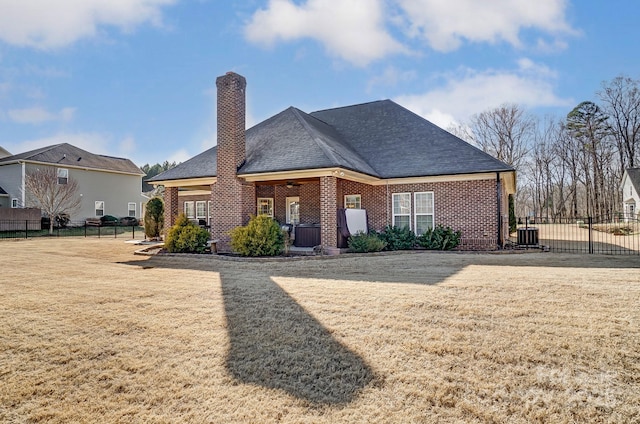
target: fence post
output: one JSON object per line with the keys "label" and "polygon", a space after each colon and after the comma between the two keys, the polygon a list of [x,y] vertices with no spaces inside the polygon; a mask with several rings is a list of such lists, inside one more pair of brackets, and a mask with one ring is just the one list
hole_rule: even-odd
{"label": "fence post", "polygon": [[594,253],[593,240],[593,234],[592,236],[593,229],[592,222],[592,218],[590,215],[588,218],[588,240],[589,254],[593,254]]}
{"label": "fence post", "polygon": [[84,228],[84,235],[86,239],[87,236],[87,223],[85,219]]}
{"label": "fence post", "polygon": [[28,239],[28,220],[25,220],[25,239]]}
{"label": "fence post", "polygon": [[132,239],[135,239],[135,227],[136,226],[132,225]]}
{"label": "fence post", "polygon": [[114,225],[114,238],[117,238],[117,232],[118,224]]}

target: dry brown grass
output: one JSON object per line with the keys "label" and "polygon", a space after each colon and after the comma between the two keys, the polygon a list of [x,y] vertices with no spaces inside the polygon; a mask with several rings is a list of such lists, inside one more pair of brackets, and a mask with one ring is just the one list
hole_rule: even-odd
{"label": "dry brown grass", "polygon": [[573,256],[546,253],[506,254],[415,253],[302,261],[234,262],[203,256],[140,258],[131,254],[137,248],[117,239],[0,241],[4,272],[0,285],[0,422],[215,422],[293,422],[297,423],[376,422],[640,422],[640,260],[636,257]]}

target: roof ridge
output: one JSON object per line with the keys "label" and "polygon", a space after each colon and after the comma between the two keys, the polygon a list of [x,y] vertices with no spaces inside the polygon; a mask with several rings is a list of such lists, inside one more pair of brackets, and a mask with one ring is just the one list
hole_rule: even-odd
{"label": "roof ridge", "polygon": [[[310,126],[309,122],[300,115],[302,113],[318,122],[322,123],[324,125],[333,129],[337,135],[337,131],[329,124],[317,118],[294,107],[292,107],[295,115],[315,143],[329,159],[338,164],[343,163],[351,165],[349,160],[340,153],[330,146],[320,137],[316,135],[317,131]],[[336,139],[337,142],[343,147],[349,150],[372,169],[371,165],[349,146],[344,143],[343,140]]]}
{"label": "roof ridge", "polygon": [[322,109],[311,112],[310,115],[314,115],[312,114],[317,113],[333,110],[336,110],[350,108],[367,105],[371,104],[376,103],[388,102],[392,100],[389,99],[383,99],[379,100],[376,100],[349,105]]}

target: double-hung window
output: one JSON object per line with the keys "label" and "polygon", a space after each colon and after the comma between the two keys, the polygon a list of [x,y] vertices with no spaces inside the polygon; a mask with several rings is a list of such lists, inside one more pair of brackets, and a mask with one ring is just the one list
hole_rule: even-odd
{"label": "double-hung window", "polygon": [[187,218],[190,219],[195,219],[195,206],[194,201],[185,201],[184,204],[184,212]]}
{"label": "double-hung window", "polygon": [[411,230],[411,193],[393,193],[392,196],[393,208],[392,225],[396,227],[401,228],[407,227]]}
{"label": "double-hung window", "polygon": [[11,203],[11,207],[14,208],[18,208],[19,206],[19,199],[17,198],[12,198]]}
{"label": "double-hung window", "polygon": [[136,217],[136,203],[134,202],[128,202],[128,216],[131,217]]}
{"label": "double-hung window", "polygon": [[100,217],[104,216],[105,206],[105,202],[103,201],[95,201],[95,215],[96,217]]}
{"label": "double-hung window", "polygon": [[197,201],[196,204],[196,219],[205,221],[206,223],[207,216],[206,205],[207,207],[206,201]]}
{"label": "double-hung window", "polygon": [[267,215],[271,217],[275,216],[274,215],[274,198],[257,198],[257,215]]}
{"label": "double-hung window", "polygon": [[415,234],[419,236],[434,226],[434,199],[433,192],[416,192],[414,195],[414,224]]}
{"label": "double-hung window", "polygon": [[68,183],[68,169],[62,168],[57,168],[57,184],[62,185],[64,185]]}

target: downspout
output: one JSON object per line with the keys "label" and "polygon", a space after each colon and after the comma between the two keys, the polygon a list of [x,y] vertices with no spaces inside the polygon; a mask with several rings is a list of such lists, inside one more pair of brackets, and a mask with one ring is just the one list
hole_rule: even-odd
{"label": "downspout", "polygon": [[389,213],[391,205],[391,201],[389,197],[389,184],[387,179],[386,184],[386,225],[390,225],[389,217]]}
{"label": "downspout", "polygon": [[497,212],[497,236],[498,244],[501,248],[504,246],[504,242],[503,238],[501,213],[502,201],[501,183],[500,176],[500,172],[496,172],[496,190]]}

